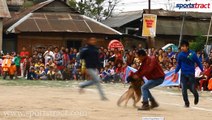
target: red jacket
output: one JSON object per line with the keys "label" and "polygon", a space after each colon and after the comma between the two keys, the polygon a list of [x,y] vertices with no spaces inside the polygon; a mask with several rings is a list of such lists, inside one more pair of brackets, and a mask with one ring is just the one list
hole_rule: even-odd
{"label": "red jacket", "polygon": [[154,56],[150,56],[152,57],[147,56],[144,61],[143,61],[141,66],[137,72],[133,74],[135,74],[138,75],[140,78],[144,76],[149,80],[155,80],[159,78],[165,77],[165,76],[164,72],[156,58]]}

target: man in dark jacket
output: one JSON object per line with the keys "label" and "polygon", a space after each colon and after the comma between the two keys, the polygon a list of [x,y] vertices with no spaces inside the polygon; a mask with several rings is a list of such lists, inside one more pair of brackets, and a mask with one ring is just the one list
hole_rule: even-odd
{"label": "man in dark jacket", "polygon": [[80,91],[81,93],[83,89],[84,88],[88,86],[94,85],[94,84],[96,85],[101,97],[101,100],[107,100],[107,99],[104,94],[104,93],[100,84],[100,78],[98,74],[98,69],[101,65],[99,59],[99,52],[95,45],[96,45],[97,40],[95,39],[97,38],[89,38],[87,41],[87,46],[84,48],[82,50],[80,54],[80,58],[84,60],[85,60],[86,68],[87,68],[87,72],[93,80],[81,83],[79,87],[81,88]]}
{"label": "man in dark jacket", "polygon": [[[151,94],[149,90],[150,89],[154,88],[154,87],[158,86],[163,83],[165,75],[164,72],[161,67],[159,63],[155,57],[153,56],[149,57],[145,51],[143,50],[139,50],[137,53],[138,57],[142,63],[141,67],[139,69],[136,73],[132,74],[132,77],[135,79],[141,78],[145,76],[148,80],[142,87],[141,90],[142,88],[143,99],[143,103],[142,107],[137,110],[147,110],[155,108],[159,106],[155,99],[154,98]],[[151,106],[149,106],[149,101],[150,99]]]}

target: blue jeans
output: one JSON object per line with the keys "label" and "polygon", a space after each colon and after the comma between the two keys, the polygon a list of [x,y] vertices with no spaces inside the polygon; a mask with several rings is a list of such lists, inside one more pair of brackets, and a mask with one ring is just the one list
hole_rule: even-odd
{"label": "blue jeans", "polygon": [[160,79],[152,80],[148,80],[141,88],[143,96],[143,102],[148,102],[148,99],[153,99],[153,97],[149,90],[150,89],[154,88],[154,87],[158,86],[163,83],[164,79],[165,78],[158,78]]}
{"label": "blue jeans", "polygon": [[91,80],[84,82],[80,84],[80,87],[83,88],[93,85],[96,85],[98,90],[101,97],[101,98],[105,98],[104,91],[103,93],[102,87],[100,83],[100,79],[101,80],[99,76],[98,75],[98,70],[96,69],[88,68],[87,71],[87,73],[91,76],[93,80]]}
{"label": "blue jeans", "polygon": [[196,83],[195,79],[195,75],[187,75],[181,74],[181,83],[182,91],[183,99],[185,103],[185,104],[189,104],[188,96],[187,91],[188,88],[193,94],[196,100],[197,99],[199,98],[199,95],[195,87]]}

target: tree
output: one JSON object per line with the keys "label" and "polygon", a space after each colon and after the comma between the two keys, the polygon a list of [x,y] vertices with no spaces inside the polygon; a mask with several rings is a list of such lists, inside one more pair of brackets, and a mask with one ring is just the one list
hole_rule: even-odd
{"label": "tree", "polygon": [[190,48],[191,50],[198,51],[202,51],[204,49],[204,45],[206,40],[206,37],[204,37],[201,35],[200,35],[197,37],[196,38],[192,43],[191,41]]}
{"label": "tree", "polygon": [[92,18],[96,19],[98,21],[102,21],[100,20],[106,19],[112,16],[114,10],[117,5],[120,1],[121,0],[81,0],[78,2],[75,0],[69,0],[69,5],[79,11],[80,13]]}

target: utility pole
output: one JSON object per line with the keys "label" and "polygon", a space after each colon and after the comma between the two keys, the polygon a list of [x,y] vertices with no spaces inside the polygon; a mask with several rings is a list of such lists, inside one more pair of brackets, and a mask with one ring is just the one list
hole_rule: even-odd
{"label": "utility pole", "polygon": [[181,28],[179,42],[179,48],[181,43],[181,42],[183,38],[183,33],[185,21],[185,18],[187,13],[185,12],[184,11],[183,18]]}
{"label": "utility pole", "polygon": [[[155,39],[150,37],[147,37],[147,42],[149,50],[150,48],[154,48],[155,46]],[[151,0],[148,0],[148,14],[151,14]]]}
{"label": "utility pole", "polygon": [[207,47],[209,39],[210,31],[211,31],[212,19],[212,15],[211,17],[209,27],[207,35],[207,38],[206,42],[205,47]]}
{"label": "utility pole", "polygon": [[2,45],[3,41],[3,18],[0,17],[0,52],[2,49],[3,43]]}

